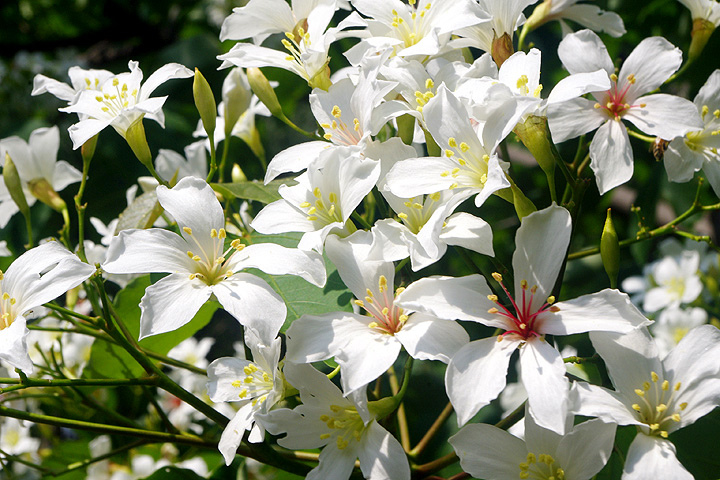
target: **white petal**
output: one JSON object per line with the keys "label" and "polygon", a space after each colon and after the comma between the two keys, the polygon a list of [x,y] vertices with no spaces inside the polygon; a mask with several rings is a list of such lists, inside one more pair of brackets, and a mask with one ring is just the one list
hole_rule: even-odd
{"label": "white petal", "polygon": [[366,478],[405,480],[410,480],[410,469],[406,455],[400,443],[386,430],[374,421],[369,424],[362,437],[359,454],[360,468]]}
{"label": "white petal", "polygon": [[614,37],[619,37],[625,34],[626,32],[622,18],[616,13],[601,10],[597,5],[583,4],[576,4],[566,7],[562,13],[563,17],[574,21],[591,30],[604,32]]}
{"label": "white petal", "polygon": [[606,289],[600,292],[593,294],[584,295],[579,298],[556,304],[560,311],[554,313],[550,312],[541,314],[542,324],[539,330],[546,334],[557,335],[568,335],[592,331],[608,331],[621,333],[629,331],[638,326],[647,326],[650,322],[632,303],[627,295],[616,290]]}
{"label": "white petal", "polygon": [[578,382],[573,384],[570,395],[573,413],[580,415],[592,417],[597,417],[607,423],[616,423],[620,425],[643,425],[635,416],[634,411],[624,403],[624,398],[617,392],[583,382]]}
{"label": "white petal", "polygon": [[232,385],[233,382],[245,378],[244,368],[248,366],[252,361],[231,357],[223,357],[215,360],[207,367],[208,381],[207,387],[208,395],[213,402],[219,402],[240,401],[239,393],[239,389]]}
{"label": "white petal", "polygon": [[416,313],[410,316],[403,328],[394,335],[402,344],[412,357],[421,360],[439,360],[447,364],[451,357],[463,346],[469,342],[469,336],[462,326],[453,321],[442,320],[426,315]]}
{"label": "white petal", "polygon": [[663,157],[665,167],[669,180],[673,182],[682,183],[690,181],[693,177],[695,173],[703,167],[704,157],[699,153],[689,148],[685,141],[685,138],[675,138],[669,145]]}
{"label": "white petal", "polygon": [[569,383],[565,375],[566,371],[562,357],[559,352],[544,340],[539,338],[530,340],[520,349],[521,378],[528,395],[528,411],[532,416],[538,426],[551,430],[561,435],[565,433],[568,404]]}
{"label": "white petal", "polygon": [[313,223],[307,219],[307,214],[305,214],[285,200],[278,200],[267,205],[255,216],[250,225],[254,229],[261,233],[266,234],[293,232],[310,232],[315,230]]}
{"label": "white petal", "polygon": [[658,88],[682,65],[682,51],[662,37],[651,37],[643,40],[638,45],[625,60],[618,75],[618,86],[626,82],[627,77],[633,73],[635,77],[626,94],[626,98],[633,100],[642,95]]}
{"label": "white petal", "polygon": [[650,436],[638,433],[629,448],[626,458],[622,480],[644,480],[650,478],[666,478],[676,480],[693,480],[694,476],[686,470],[677,458],[674,445],[669,441],[656,436]]}
{"label": "white petal", "polygon": [[575,426],[570,433],[563,437],[557,449],[557,460],[563,467],[566,478],[583,479],[590,479],[600,471],[609,459],[612,453],[616,430],[616,425],[612,423],[605,423],[598,419],[592,419]]}
{"label": "white petal", "polygon": [[50,179],[53,189],[59,192],[69,185],[82,180],[82,173],[65,161],[59,161],[55,163],[52,176]]}
{"label": "white petal", "polygon": [[341,320],[346,315],[354,315],[334,312],[319,316],[304,315],[297,319],[291,324],[286,333],[287,339],[287,349],[286,358],[292,363],[306,363],[320,361],[333,357],[339,349],[338,345],[342,344],[332,327],[333,321],[340,316]]}
{"label": "white petal", "polygon": [[547,100],[548,103],[557,103],[576,98],[587,93],[593,92],[606,91],[611,88],[611,83],[605,70],[601,69],[594,72],[585,72],[574,74],[560,80],[550,93]]}
{"label": "white petal", "polygon": [[625,126],[619,121],[609,120],[596,131],[590,147],[591,168],[595,174],[599,191],[601,195],[615,187],[628,181],[632,177],[633,169],[633,153]]}
{"label": "white petal", "polygon": [[266,184],[281,174],[289,172],[298,172],[304,169],[318,157],[321,151],[334,146],[328,142],[320,141],[314,141],[297,144],[282,151],[275,156],[268,165],[264,180]]}
{"label": "white petal", "polygon": [[479,253],[490,256],[494,256],[492,230],[489,224],[483,220],[468,213],[461,212],[454,214],[447,218],[441,232],[440,239],[450,245],[460,246]]}
{"label": "white petal", "polygon": [[306,480],[347,479],[348,479],[354,467],[355,461],[357,457],[355,445],[351,443],[349,447],[339,450],[335,442],[330,442],[320,453],[318,466],[312,469],[306,477]]}
{"label": "white petal", "polygon": [[448,440],[453,447],[459,458],[463,470],[478,478],[484,478],[488,480],[504,480],[517,477],[520,470],[518,464],[527,460],[528,451],[523,441],[507,432],[491,425],[483,424],[471,424],[464,427]]}
{"label": "white petal", "polygon": [[230,465],[234,459],[238,447],[246,430],[251,426],[254,420],[253,415],[253,405],[249,402],[240,408],[224,429],[218,444],[218,449],[223,456],[225,460],[226,465]]}
{"label": "white petal", "polygon": [[514,273],[514,291],[516,297],[521,295],[522,290],[521,281],[527,281],[527,288],[538,287],[532,299],[530,311],[537,312],[551,293],[566,254],[570,240],[571,230],[571,217],[567,209],[554,204],[547,208],[533,213],[523,218],[521,225],[516,234],[516,247],[512,262]]}
{"label": "white petal", "polygon": [[186,273],[176,273],[163,278],[147,288],[140,304],[141,312],[139,339],[158,334],[175,330],[188,323],[202,306],[209,298],[212,293],[210,288],[197,279],[191,281]]}
{"label": "white petal", "polygon": [[[325,264],[322,256],[314,252],[307,252],[294,248],[288,248],[270,243],[248,245],[243,251],[248,257],[238,263],[237,267],[243,268],[257,268],[270,275],[283,275],[287,274],[296,275],[319,287],[325,286],[326,274]],[[231,269],[236,268],[231,265]]]}
{"label": "white petal", "polygon": [[694,104],[688,100],[673,95],[663,94],[655,94],[639,98],[634,102],[642,106],[638,108],[631,108],[623,117],[645,133],[669,140],[678,136],[682,136],[691,131],[698,130],[703,127],[703,123]]}
{"label": "white petal", "polygon": [[491,337],[471,342],[460,349],[452,358],[447,368],[445,377],[446,389],[449,398],[457,414],[458,425],[461,426],[471,419],[479,410],[496,398],[506,385],[506,378],[510,357],[517,347],[518,342],[507,340],[498,341],[498,337]]}
{"label": "white petal", "polygon": [[140,96],[143,99],[147,99],[154,90],[160,85],[171,79],[182,78],[188,78],[194,75],[193,71],[177,63],[170,63],[163,66],[150,75],[142,85]]}
{"label": "white petal", "polygon": [[26,321],[24,317],[18,316],[9,327],[0,330],[0,359],[21,370],[26,374],[33,374],[33,365],[28,353],[27,343],[26,339],[29,332],[26,325]]}
{"label": "white petal", "polygon": [[110,125],[110,120],[101,120],[92,118],[88,118],[70,126],[68,131],[73,143],[73,149],[78,149],[90,139],[96,135],[105,128]]}
{"label": "white petal", "polygon": [[285,304],[280,296],[263,280],[251,274],[240,273],[233,275],[228,279],[212,286],[212,291],[225,310],[232,314],[243,326],[254,329],[264,344],[270,345],[277,335],[284,322],[287,312]]}
{"label": "white petal", "polygon": [[492,293],[487,284],[486,280],[480,275],[470,275],[463,277],[427,277],[414,282],[396,298],[396,304],[413,311],[420,311],[441,318],[451,320],[468,320],[485,323],[487,318],[492,317],[486,311],[496,305],[486,298]]}
{"label": "white petal", "polygon": [[561,143],[569,139],[574,138],[594,130],[607,120],[607,116],[594,108],[595,102],[584,98],[577,98],[557,103],[549,103],[547,116],[548,114],[549,125],[554,143]]}
{"label": "white petal", "polygon": [[587,72],[592,72],[602,69],[606,72],[608,76],[614,72],[614,66],[605,46],[598,36],[593,32],[589,30],[583,30],[566,36],[560,43],[558,50],[558,54],[563,64],[571,74]]}
{"label": "white petal", "polygon": [[173,216],[181,229],[185,227],[190,227],[197,238],[209,237],[212,229],[218,230],[224,227],[224,217],[222,208],[212,189],[204,180],[194,177],[184,177],[171,190],[161,185],[156,189],[158,200],[165,210]]}
{"label": "white petal", "polygon": [[106,260],[102,267],[107,273],[118,273],[183,272],[191,272],[187,250],[189,245],[175,233],[165,230],[153,228],[146,230],[123,230],[111,241]]}

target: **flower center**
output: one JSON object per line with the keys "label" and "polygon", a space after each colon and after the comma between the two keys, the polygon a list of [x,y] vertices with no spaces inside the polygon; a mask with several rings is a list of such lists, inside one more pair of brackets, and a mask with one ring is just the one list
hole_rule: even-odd
{"label": "flower center", "polygon": [[436,204],[440,199],[440,193],[437,192],[426,196],[424,202],[422,196],[411,198],[403,204],[407,208],[397,214],[402,221],[413,233],[417,235],[433,214],[436,208]]}
{"label": "flower center", "polygon": [[565,474],[563,469],[559,466],[551,455],[543,454],[536,455],[532,452],[527,454],[527,461],[519,464],[520,469],[519,478],[524,479],[551,480],[561,480],[565,479]]}
{"label": "flower center", "polygon": [[338,203],[338,198],[336,193],[330,192],[325,199],[319,187],[317,187],[312,191],[315,198],[314,204],[308,201],[301,203],[300,207],[306,210],[308,215],[306,218],[310,221],[319,221],[322,226],[337,222],[343,223],[341,212]]}
{"label": "flower center", "polygon": [[137,98],[138,90],[134,89],[131,93],[128,93],[128,85],[124,82],[120,88],[118,78],[113,78],[112,85],[115,91],[105,92],[101,92],[104,94],[95,96],[97,102],[104,104],[101,108],[103,112],[113,116],[118,116],[125,109],[137,103]]}
{"label": "flower center", "polygon": [[379,295],[376,296],[368,287],[367,294],[364,301],[355,299],[355,303],[366,311],[375,321],[371,322],[368,326],[389,335],[393,335],[401,330],[408,318],[403,309],[394,305],[394,301],[395,297],[404,291],[403,286],[397,289],[394,296],[389,295],[386,276],[380,275],[378,283],[378,289]]}
{"label": "flower center", "polygon": [[597,109],[603,108],[609,116],[619,121],[626,112],[632,108],[645,108],[646,104],[631,105],[626,102],[625,97],[629,89],[636,82],[636,78],[633,73],[627,76],[627,84],[620,88],[617,83],[618,79],[617,75],[613,74],[610,77],[612,84],[611,89],[606,92],[604,105],[597,103],[593,106]]}
{"label": "flower center", "polygon": [[231,247],[224,251],[223,250],[226,233],[223,227],[219,230],[211,229],[210,236],[212,245],[209,251],[196,237],[190,227],[183,227],[183,231],[186,235],[186,240],[190,239],[197,248],[197,253],[191,250],[187,250],[187,254],[195,263],[195,271],[189,275],[191,280],[198,278],[208,285],[214,285],[232,276],[233,272],[229,270],[229,261],[235,253],[243,250],[245,246],[238,238],[231,242]]}
{"label": "flower center", "polygon": [[16,316],[14,310],[14,306],[18,301],[12,297],[7,292],[3,292],[1,283],[4,278],[4,273],[0,269],[0,330],[3,330],[12,324]]}
{"label": "flower center", "polygon": [[342,407],[334,404],[329,407],[331,411],[320,416],[320,420],[326,424],[330,432],[324,433],[320,435],[321,440],[335,437],[338,449],[343,450],[350,444],[350,441],[360,441],[362,434],[366,428],[359,414],[355,408],[351,407]]}
{"label": "flower center", "polygon": [[416,109],[418,112],[422,113],[424,107],[430,99],[434,97],[435,95],[434,91],[435,85],[432,79],[428,78],[425,83],[426,92],[423,92],[419,90],[415,91],[415,95]]}
{"label": "flower center", "polygon": [[644,382],[641,387],[635,390],[635,394],[639,397],[640,401],[632,405],[633,410],[637,412],[640,421],[648,425],[650,435],[660,436],[664,438],[668,438],[668,427],[681,420],[680,412],[687,408],[687,403],[685,402],[675,405],[676,400],[675,396],[682,386],[679,381],[671,390],[669,380],[659,381],[659,376],[654,370],[651,374],[651,382]]}
{"label": "flower center", "polygon": [[[464,177],[462,186],[483,187],[487,180],[488,163],[490,156],[484,153],[481,158],[471,152],[470,146],[465,142],[458,143],[454,137],[449,137],[447,145],[444,152],[446,157],[457,163],[459,167],[441,172],[440,177],[448,177],[457,178],[462,175]],[[450,185],[449,189],[453,189],[458,187],[459,183],[454,183]]]}
{"label": "flower center", "polygon": [[406,48],[415,45],[423,38],[425,29],[425,17],[427,13],[432,7],[431,2],[428,2],[423,9],[418,12],[415,0],[409,0],[410,21],[406,21],[396,10],[392,10],[393,17],[391,23],[397,38],[403,41]]}
{"label": "flower center", "polygon": [[[488,295],[488,299],[497,304],[500,309],[494,307],[488,310],[488,313],[499,315],[504,320],[506,332],[498,336],[498,341],[501,341],[507,334],[525,340],[533,336],[538,337],[542,337],[542,335],[536,331],[538,315],[546,311],[556,312],[560,309],[552,304],[556,299],[552,296],[548,297],[546,301],[541,307],[534,311],[532,308],[533,299],[537,291],[537,286],[535,285],[528,289],[528,284],[526,280],[521,280],[521,301],[517,302],[509,292],[502,281],[502,275],[496,272],[491,275],[499,283],[509,299],[515,312],[511,311],[499,302],[498,298],[495,294]],[[527,293],[529,289],[529,296]]]}
{"label": "flower center", "polygon": [[363,131],[358,117],[353,118],[353,129],[349,128],[347,124],[341,119],[342,111],[338,106],[334,104],[331,114],[335,119],[330,123],[322,123],[321,126],[326,132],[324,138],[333,142],[346,145],[357,145],[363,137]]}
{"label": "flower center", "polygon": [[262,404],[273,390],[274,386],[274,380],[272,375],[266,372],[253,363],[250,363],[242,369],[246,376],[245,379],[233,381],[231,385],[239,390],[238,395],[240,399],[252,398],[252,405]]}

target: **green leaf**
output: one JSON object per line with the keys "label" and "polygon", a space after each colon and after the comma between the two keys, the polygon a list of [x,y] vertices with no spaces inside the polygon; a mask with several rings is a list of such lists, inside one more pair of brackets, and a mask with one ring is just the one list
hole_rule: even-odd
{"label": "green leaf", "polygon": [[716,409],[709,414],[701,418],[694,423],[671,434],[670,439],[675,445],[677,449],[677,456],[681,463],[692,473],[696,480],[716,480],[720,471],[720,458],[717,454],[717,436],[720,429],[720,410]]}
{"label": "green leaf", "polygon": [[[252,272],[267,281],[278,294],[282,297],[286,304],[288,312],[281,332],[285,332],[292,322],[304,314],[313,314],[317,315],[337,311],[352,311],[351,301],[353,296],[342,281],[335,266],[324,256],[328,279],[325,286],[320,288],[295,275],[269,275],[252,268]],[[296,247],[302,234],[298,233],[290,233],[274,235],[264,235],[254,232],[249,239],[249,243],[273,243],[292,248]]]}
{"label": "green leaf", "polygon": [[[122,347],[100,340],[96,340],[93,345],[89,362],[84,371],[83,377],[90,378],[130,378],[144,376],[144,370]],[[149,337],[139,342],[140,346],[150,351],[160,354],[165,355],[174,347],[184,340],[192,336],[208,323],[219,306],[216,302],[207,302],[189,323],[174,331]],[[146,275],[133,281],[117,295],[114,303],[116,311],[134,338],[138,338],[139,334],[140,310],[139,303],[147,287],[151,284],[150,275]]]}
{"label": "green leaf", "polygon": [[278,193],[279,186],[283,184],[292,185],[296,183],[294,180],[286,179],[271,180],[266,186],[260,181],[256,180],[231,183],[218,184],[216,183],[211,185],[214,190],[228,198],[234,197],[246,200],[257,201],[261,203],[268,204],[282,198]]}
{"label": "green leaf", "polygon": [[146,477],[146,480],[192,480],[203,479],[203,477],[199,476],[194,472],[192,470],[174,467],[163,467],[148,477]]}

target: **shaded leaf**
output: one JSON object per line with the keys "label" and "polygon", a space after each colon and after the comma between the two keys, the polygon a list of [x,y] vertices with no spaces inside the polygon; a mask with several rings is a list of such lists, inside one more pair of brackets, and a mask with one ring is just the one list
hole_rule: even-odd
{"label": "shaded leaf", "polygon": [[265,186],[262,181],[255,180],[232,183],[216,184],[211,185],[214,190],[228,198],[233,197],[246,200],[257,201],[266,204],[268,204],[280,199],[281,197],[278,193],[279,186],[283,184],[294,185],[296,182],[290,179],[278,179],[270,182]]}
{"label": "shaded leaf", "polygon": [[119,221],[116,228],[115,233],[116,234],[123,230],[137,228],[141,229],[150,228],[158,217],[162,214],[163,210],[158,201],[155,191],[144,193],[136,198],[119,216]]}

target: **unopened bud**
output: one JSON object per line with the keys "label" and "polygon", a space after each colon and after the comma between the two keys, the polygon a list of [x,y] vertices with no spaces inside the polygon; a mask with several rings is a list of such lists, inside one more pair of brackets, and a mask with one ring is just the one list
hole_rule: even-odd
{"label": "unopened bud", "polygon": [[8,152],[5,153],[5,161],[3,169],[3,175],[5,184],[12,199],[19,209],[23,216],[27,216],[29,213],[29,209],[22,186],[22,182],[19,176],[17,169]]}
{"label": "unopened bud", "polygon": [[232,168],[231,175],[232,182],[236,183],[243,182],[247,181],[247,178],[240,166],[236,163],[234,163]]}
{"label": "unopened bud", "polygon": [[601,238],[600,247],[600,251],[603,264],[610,281],[611,288],[617,288],[617,278],[619,270],[619,264],[620,250],[618,237],[613,224],[611,216],[611,209],[608,208],[607,215]]}
{"label": "unopened bud", "polygon": [[200,115],[203,126],[209,138],[213,138],[216,125],[217,107],[210,85],[205,78],[196,67],[195,72],[193,86],[193,95],[196,107]]}
{"label": "unopened bud", "polygon": [[491,55],[498,68],[514,53],[513,40],[511,34],[505,33],[500,37],[494,37],[491,48]]}
{"label": "unopened bud", "polygon": [[139,119],[128,128],[125,134],[125,139],[135,155],[142,164],[149,168],[153,168],[152,161],[152,157],[146,137],[142,119]]}
{"label": "unopened bud", "polygon": [[272,87],[267,79],[259,68],[252,67],[246,70],[248,81],[253,92],[265,106],[266,106],[273,116],[280,118],[285,118],[282,108]]}
{"label": "unopened bud", "polygon": [[546,0],[535,7],[531,15],[527,19],[523,25],[523,29],[525,29],[529,32],[535,29],[546,22],[549,13],[552,6],[552,0]]}
{"label": "unopened bud", "polygon": [[230,136],[235,125],[241,116],[248,108],[251,102],[252,92],[246,76],[242,68],[236,67],[230,71],[223,83],[222,93],[224,112],[226,139]]}
{"label": "unopened bud", "polygon": [[44,178],[40,178],[28,182],[28,186],[33,196],[53,209],[58,212],[64,211],[67,207],[65,202],[53,188],[51,184]]}
{"label": "unopened bud", "polygon": [[688,52],[688,62],[692,62],[700,56],[704,48],[715,29],[715,24],[712,22],[704,18],[695,18],[693,21],[693,26],[691,34],[692,40]]}

